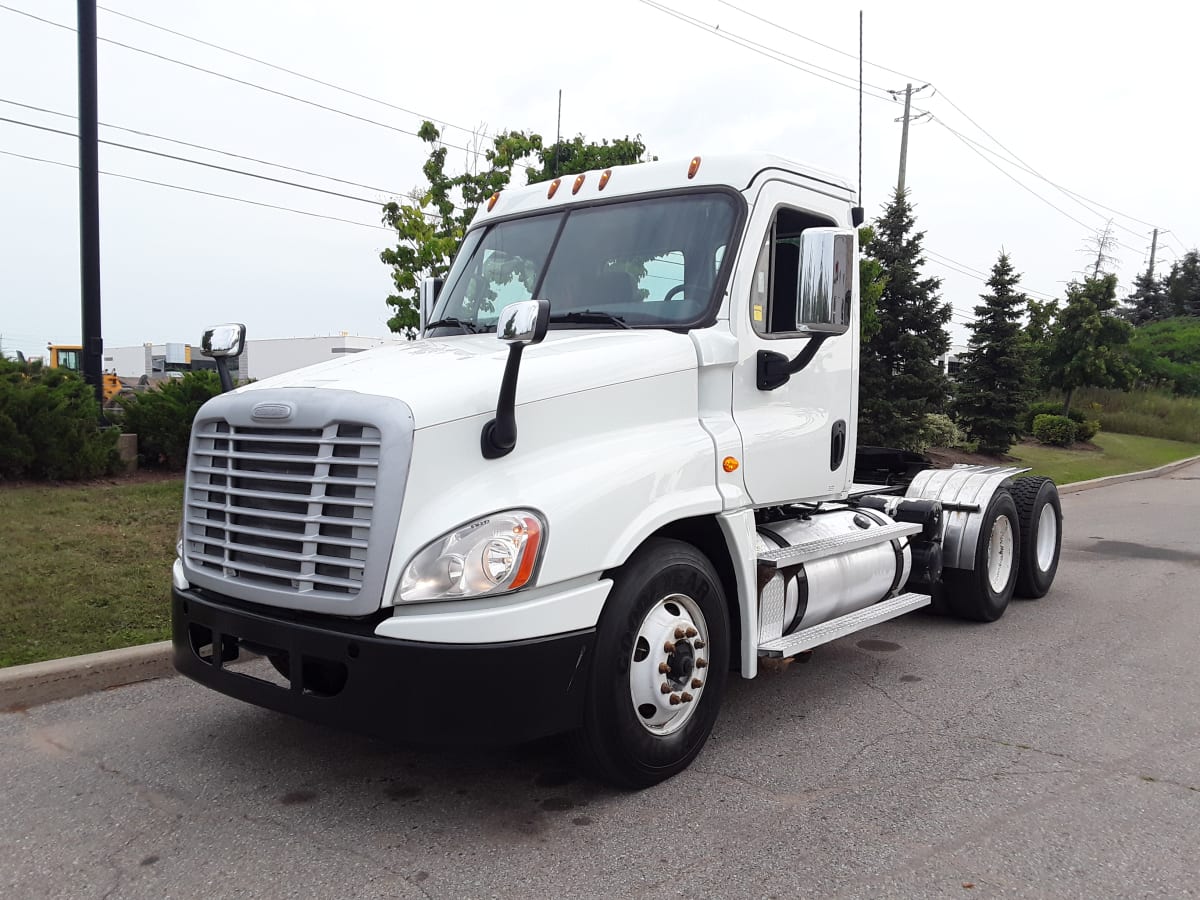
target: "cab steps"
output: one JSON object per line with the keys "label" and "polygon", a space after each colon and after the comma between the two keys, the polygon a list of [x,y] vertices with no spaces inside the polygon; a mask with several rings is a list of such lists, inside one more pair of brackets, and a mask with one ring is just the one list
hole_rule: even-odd
{"label": "cab steps", "polygon": [[923,528],[922,524],[897,522],[892,524],[805,542],[760,553],[757,558],[758,566],[762,569],[780,569],[843,554],[854,550],[879,544],[921,532]]}
{"label": "cab steps", "polygon": [[790,634],[759,643],[758,656],[772,658],[789,657],[931,604],[930,595],[917,593],[905,593],[854,612]]}

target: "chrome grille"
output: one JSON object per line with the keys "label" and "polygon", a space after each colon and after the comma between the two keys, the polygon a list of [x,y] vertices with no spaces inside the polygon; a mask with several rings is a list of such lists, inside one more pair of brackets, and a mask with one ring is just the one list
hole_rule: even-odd
{"label": "chrome grille", "polygon": [[336,423],[320,428],[241,427],[219,419],[198,424],[189,458],[188,489],[185,514],[185,554],[189,565],[225,579],[314,597],[349,598],[357,595],[363,582],[377,482],[381,442],[379,429],[364,424]]}

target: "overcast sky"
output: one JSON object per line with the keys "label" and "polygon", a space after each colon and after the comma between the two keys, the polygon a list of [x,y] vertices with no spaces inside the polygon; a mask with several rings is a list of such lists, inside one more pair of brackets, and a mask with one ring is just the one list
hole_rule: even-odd
{"label": "overcast sky", "polygon": [[[775,26],[852,53],[857,49],[858,5],[731,0],[760,21],[719,0],[662,1],[710,27],[695,27],[641,0],[592,4],[264,0],[101,0],[101,5],[414,111],[418,116],[312,83],[100,10],[97,31],[104,37],[391,126],[366,123],[109,43],[99,44],[100,121],[367,185],[350,186],[101,127],[101,137],[313,185],[378,202],[419,185],[426,146],[402,131],[417,131],[422,115],[471,130],[528,129],[553,139],[558,89],[563,91],[562,133],[594,138],[641,134],[650,152],[666,159],[760,148],[857,178],[856,92],[795,67],[856,77],[857,62]],[[930,83],[913,105],[934,115],[911,128],[907,181],[930,252],[985,272],[1004,246],[1032,291],[1056,295],[1084,264],[1084,240],[1113,217],[1118,273],[1124,286],[1146,265],[1152,224],[1172,231],[1159,241],[1160,269],[1200,239],[1200,198],[1195,169],[1198,135],[1195,37],[1200,31],[1200,3],[1004,3],[864,2],[869,92]],[[101,175],[103,322],[106,347],[172,341],[196,343],[205,324],[243,320],[252,338],[339,333],[385,335],[390,280],[377,255],[390,242],[375,206],[102,145],[100,169],[360,223],[333,221]],[[0,337],[5,351],[43,352],[46,343],[79,341],[77,171],[0,154]],[[75,34],[0,8],[0,98],[73,115],[76,111]],[[864,204],[873,219],[896,183],[901,105],[869,96],[864,100]],[[74,139],[0,121],[0,150],[75,164]],[[929,272],[944,278],[943,295],[966,321],[984,285],[930,257]],[[74,27],[73,0],[0,0],[3,4]],[[0,102],[0,116],[73,132],[74,120]],[[1010,151],[1051,182],[1119,212],[1086,206],[1035,176],[1000,161]],[[718,31],[795,58],[787,65],[717,36]],[[467,146],[471,132],[448,127],[446,141]],[[452,167],[465,166],[467,153],[451,150]],[[987,148],[972,151],[949,128]]]}

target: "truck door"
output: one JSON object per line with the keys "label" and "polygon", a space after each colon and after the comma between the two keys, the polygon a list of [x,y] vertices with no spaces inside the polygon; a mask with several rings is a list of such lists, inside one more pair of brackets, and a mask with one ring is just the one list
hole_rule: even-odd
{"label": "truck door", "polygon": [[857,416],[859,297],[856,252],[848,257],[852,289],[848,330],[825,338],[806,367],[774,390],[761,390],[758,383],[759,351],[779,353],[791,359],[800,354],[814,337],[797,329],[797,294],[800,277],[800,236],[805,229],[841,225],[849,204],[773,179],[761,187],[748,225],[747,240],[760,239],[759,249],[744,256],[733,288],[742,295],[730,297],[730,328],[739,338],[739,361],[734,371],[733,412],[743,440],[743,473],[748,493],[755,505],[834,497],[848,488],[852,476]]}

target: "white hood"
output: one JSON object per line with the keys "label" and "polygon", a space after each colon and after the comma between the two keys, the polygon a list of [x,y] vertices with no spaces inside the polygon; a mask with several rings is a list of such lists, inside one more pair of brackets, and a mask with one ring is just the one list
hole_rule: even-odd
{"label": "white hood", "polygon": [[[494,411],[509,347],[490,334],[429,339],[377,348],[259,381],[239,389],[238,393],[279,388],[331,388],[400,399],[412,410],[416,429]],[[524,348],[516,397],[517,405],[697,367],[696,349],[688,335],[659,330],[625,330],[583,331],[551,331],[542,343]]]}

